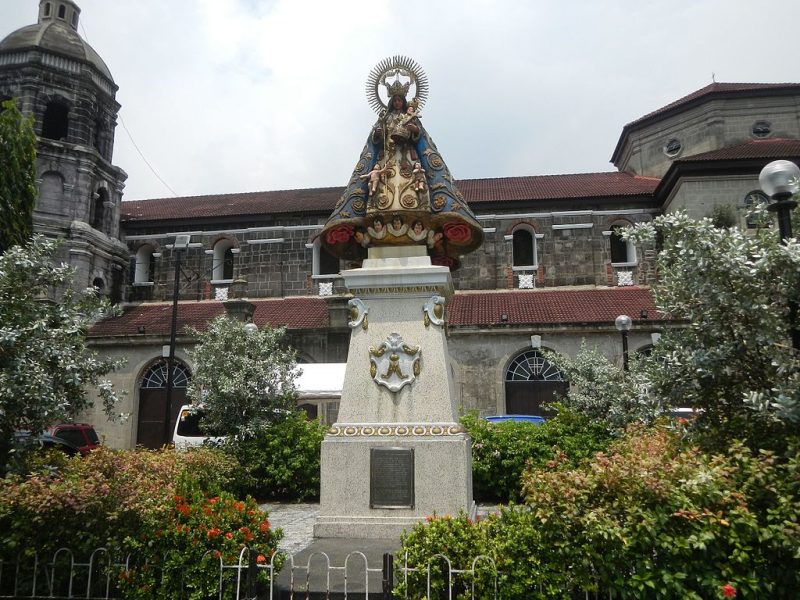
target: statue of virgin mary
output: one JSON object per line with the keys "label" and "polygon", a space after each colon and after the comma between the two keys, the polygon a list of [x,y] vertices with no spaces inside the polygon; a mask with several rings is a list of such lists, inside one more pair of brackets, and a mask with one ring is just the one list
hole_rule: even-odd
{"label": "statue of virgin mary", "polygon": [[407,57],[397,56],[382,60],[371,72],[367,82],[367,97],[379,116],[370,132],[363,150],[350,179],[332,214],[320,233],[322,243],[333,255],[357,262],[366,257],[368,247],[394,245],[425,245],[433,263],[456,269],[459,265],[459,257],[478,248],[484,239],[482,229],[455,184],[448,168],[421,122],[421,109],[427,97],[428,86],[427,77],[416,62]]}

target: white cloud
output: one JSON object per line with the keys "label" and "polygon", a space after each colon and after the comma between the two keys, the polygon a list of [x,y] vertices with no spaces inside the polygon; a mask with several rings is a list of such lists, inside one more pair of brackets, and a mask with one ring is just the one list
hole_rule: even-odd
{"label": "white cloud", "polygon": [[[423,112],[425,123],[455,175],[461,178],[610,170],[609,159],[623,125],[711,82],[712,71],[718,81],[797,81],[794,43],[800,6],[795,0],[735,1],[705,0],[667,5],[653,0],[594,2],[524,2],[520,0],[407,0],[403,2],[352,0],[138,0],[134,2],[79,0],[83,29],[93,47],[104,57],[120,88],[121,115],[143,153],[169,185],[182,195],[341,185],[346,182],[374,118],[364,96],[364,83],[371,68],[384,57],[404,53],[421,63],[431,82],[430,98]],[[129,173],[126,199],[171,195],[143,163],[121,126],[117,128],[114,162]],[[31,0],[0,0],[0,36],[36,20],[36,3]]]}

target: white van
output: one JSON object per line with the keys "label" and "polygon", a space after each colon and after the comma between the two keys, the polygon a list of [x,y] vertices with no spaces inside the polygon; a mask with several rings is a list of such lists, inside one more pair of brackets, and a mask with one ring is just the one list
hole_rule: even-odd
{"label": "white van", "polygon": [[182,405],[177,416],[173,437],[173,442],[176,450],[185,450],[189,448],[201,446],[206,442],[213,443],[218,443],[224,441],[225,437],[213,436],[209,436],[203,433],[200,428],[200,422],[204,414],[203,408],[191,405]]}

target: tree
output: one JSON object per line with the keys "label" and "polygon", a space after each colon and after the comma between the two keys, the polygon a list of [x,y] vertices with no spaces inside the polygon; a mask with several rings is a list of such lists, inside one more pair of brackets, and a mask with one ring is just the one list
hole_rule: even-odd
{"label": "tree", "polygon": [[800,301],[800,246],[795,240],[781,245],[776,231],[768,228],[747,232],[734,228],[718,229],[707,219],[696,221],[680,213],[659,217],[628,232],[629,237],[638,243],[660,238],[662,245],[657,262],[659,281],[653,288],[654,300],[660,311],[685,324],[665,332],[644,366],[653,392],[671,406],[689,406],[700,410],[696,423],[697,430],[708,434],[708,440],[724,446],[732,437],[747,438],[755,445],[779,443],[786,433],[797,433],[800,422],[800,356],[791,348],[788,303]]}
{"label": "tree", "polygon": [[649,380],[646,373],[640,367],[640,357],[632,357],[629,371],[625,372],[610,361],[595,348],[589,348],[584,342],[574,358],[564,355],[550,352],[546,353],[548,360],[557,365],[564,377],[571,384],[565,397],[560,399],[560,403],[568,409],[586,416],[594,422],[601,421],[611,430],[620,431],[632,423],[650,423],[666,411],[663,401],[651,393]]}
{"label": "tree", "polygon": [[25,243],[32,234],[32,218],[37,192],[35,183],[36,177],[36,138],[33,128],[32,119],[23,117],[13,99],[2,103],[0,114],[0,253],[17,244]]}
{"label": "tree", "polygon": [[706,446],[718,449],[727,447],[732,439],[745,439],[752,448],[786,448],[787,436],[800,434],[800,357],[790,344],[789,301],[800,302],[800,244],[793,240],[782,244],[773,228],[744,232],[736,228],[718,228],[711,219],[695,220],[676,212],[624,231],[622,236],[639,244],[657,242],[662,246],[657,259],[658,281],[652,288],[655,305],[676,323],[665,330],[649,357],[637,357],[625,374],[598,353],[583,348],[575,359],[558,355],[552,358],[572,384],[563,405],[618,428],[632,422],[647,422],[670,408],[689,407],[697,411],[690,428]]}
{"label": "tree", "polygon": [[296,410],[294,381],[297,376],[295,352],[284,343],[284,329],[263,328],[249,332],[243,322],[222,315],[211,322],[205,331],[192,330],[200,343],[192,353],[196,369],[187,389],[187,396],[194,404],[204,404],[206,412],[202,424],[208,431],[218,435],[234,435],[244,438],[254,437],[287,411]]}
{"label": "tree", "polygon": [[[89,387],[97,387],[107,414],[111,416],[117,397],[110,383],[100,379],[121,364],[117,361],[101,358],[87,346],[86,333],[91,324],[113,312],[107,299],[98,297],[92,288],[79,293],[70,290],[74,270],[66,266],[53,264],[57,243],[36,235],[24,246],[13,246],[0,256],[0,471],[6,463],[14,431],[22,428],[36,433],[52,423],[70,419],[92,404],[86,393]],[[52,300],[51,295],[57,287],[67,289],[58,302]]]}

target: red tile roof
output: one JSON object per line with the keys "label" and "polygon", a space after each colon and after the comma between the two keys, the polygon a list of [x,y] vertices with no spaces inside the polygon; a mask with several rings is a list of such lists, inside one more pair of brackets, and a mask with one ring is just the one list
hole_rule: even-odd
{"label": "red tile roof", "polygon": [[[480,326],[512,324],[612,323],[621,313],[632,317],[635,323],[641,320],[641,311],[646,310],[649,320],[662,319],[663,315],[657,312],[648,288],[636,287],[620,287],[614,288],[532,290],[504,292],[466,293],[455,294],[448,308],[449,326]],[[508,316],[507,321],[500,321],[503,314]]]}
{"label": "red tile roof", "polygon": [[[127,223],[167,219],[191,219],[317,211],[325,213],[332,211],[344,188],[335,187],[225,194],[203,196],[126,201],[122,203],[122,221]],[[466,179],[455,182],[470,205],[493,202],[646,195],[651,195],[658,183],[658,179],[638,176],[617,172],[514,177],[490,179]]]}
{"label": "red tile roof", "polygon": [[795,157],[800,156],[800,140],[793,139],[773,138],[775,139],[751,140],[740,144],[689,156],[676,160],[675,163],[682,162],[707,161],[730,160],[765,159]]}
{"label": "red tile roof", "polygon": [[651,195],[660,179],[648,177],[642,177],[620,172],[597,173],[573,174],[462,180],[457,182],[458,187],[470,205],[489,202],[586,198],[618,196]]}
{"label": "red tile roof", "polygon": [[[289,297],[281,299],[254,299],[248,300],[256,306],[253,321],[259,326],[269,325],[275,327],[285,326],[289,329],[315,329],[328,327],[329,323],[327,302],[323,299],[318,297]],[[172,302],[152,302],[125,307],[122,315],[99,322],[91,329],[90,336],[97,337],[132,335],[139,333],[139,328],[144,327],[145,334],[162,335],[170,334],[172,307]],[[177,329],[180,334],[187,326],[202,330],[212,320],[225,312],[224,303],[217,301],[184,302],[179,302],[177,317]]]}
{"label": "red tile roof", "polygon": [[170,219],[217,217],[259,214],[303,212],[319,211],[331,212],[344,189],[336,187],[241,193],[128,201],[122,203],[122,222],[128,222]]}

